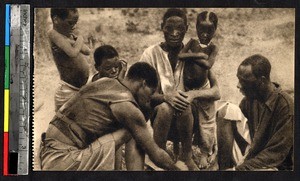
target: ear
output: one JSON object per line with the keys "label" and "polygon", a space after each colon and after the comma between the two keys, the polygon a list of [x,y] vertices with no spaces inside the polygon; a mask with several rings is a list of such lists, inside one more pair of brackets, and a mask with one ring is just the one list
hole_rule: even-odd
{"label": "ear", "polygon": [[52,18],[53,24],[58,24],[59,18],[56,16],[55,16]]}
{"label": "ear", "polygon": [[145,80],[143,80],[142,82],[142,86],[144,89],[147,85]]}
{"label": "ear", "polygon": [[267,84],[268,80],[265,76],[262,76],[261,79],[261,83],[266,84]]}

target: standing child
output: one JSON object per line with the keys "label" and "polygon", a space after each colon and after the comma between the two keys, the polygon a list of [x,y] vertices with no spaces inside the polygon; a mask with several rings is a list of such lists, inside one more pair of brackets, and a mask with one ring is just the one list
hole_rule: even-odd
{"label": "standing child", "polygon": [[[205,11],[198,14],[196,26],[197,33],[199,40],[191,39],[184,48],[179,55],[179,58],[185,61],[185,64],[183,74],[185,91],[189,92],[190,95],[193,91],[209,89],[212,84],[209,77],[213,75],[211,69],[215,61],[218,50],[216,45],[211,42],[217,28],[218,19],[215,13]],[[196,131],[194,142],[200,146],[201,152],[199,167],[202,168],[207,168],[215,159],[217,153],[216,130],[216,120],[215,116],[216,112],[214,102],[216,99],[195,98],[192,103],[192,107]]]}
{"label": "standing child", "polygon": [[53,28],[48,33],[48,35],[55,63],[59,72],[61,81],[60,80],[60,85],[56,91],[55,98],[55,109],[56,111],[78,91],[80,87],[86,84],[89,76],[89,66],[87,60],[85,56],[90,54],[90,49],[84,44],[83,37],[75,33],[76,26],[79,16],[77,9],[56,9],[52,8],[50,13],[53,24]]}

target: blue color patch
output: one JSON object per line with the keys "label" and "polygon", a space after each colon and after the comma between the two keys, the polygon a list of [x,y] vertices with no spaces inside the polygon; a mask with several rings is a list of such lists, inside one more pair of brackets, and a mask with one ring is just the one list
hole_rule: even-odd
{"label": "blue color patch", "polygon": [[8,46],[10,45],[10,4],[6,4],[6,8],[5,21],[5,45]]}

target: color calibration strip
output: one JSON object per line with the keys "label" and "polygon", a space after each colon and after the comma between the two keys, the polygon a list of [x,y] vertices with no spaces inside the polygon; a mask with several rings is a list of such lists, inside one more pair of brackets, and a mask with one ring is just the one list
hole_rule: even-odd
{"label": "color calibration strip", "polygon": [[9,175],[9,121],[10,93],[9,87],[10,85],[10,4],[6,4],[5,12],[5,63],[4,92],[4,137],[3,144],[4,142],[3,149],[3,175]]}
{"label": "color calibration strip", "polygon": [[30,107],[30,69],[30,6],[23,4],[6,4],[5,29],[5,74],[4,85],[5,89],[4,94],[4,124],[3,153],[3,176],[14,175],[28,175],[29,167],[29,137],[30,111],[29,113]]}

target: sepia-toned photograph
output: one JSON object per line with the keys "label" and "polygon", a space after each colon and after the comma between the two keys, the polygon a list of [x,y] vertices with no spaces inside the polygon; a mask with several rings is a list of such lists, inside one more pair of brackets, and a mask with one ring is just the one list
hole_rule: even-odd
{"label": "sepia-toned photograph", "polygon": [[291,8],[64,8],[34,8],[34,35],[33,51],[34,55],[33,128],[33,171],[294,171],[294,106],[295,64],[295,9]]}

